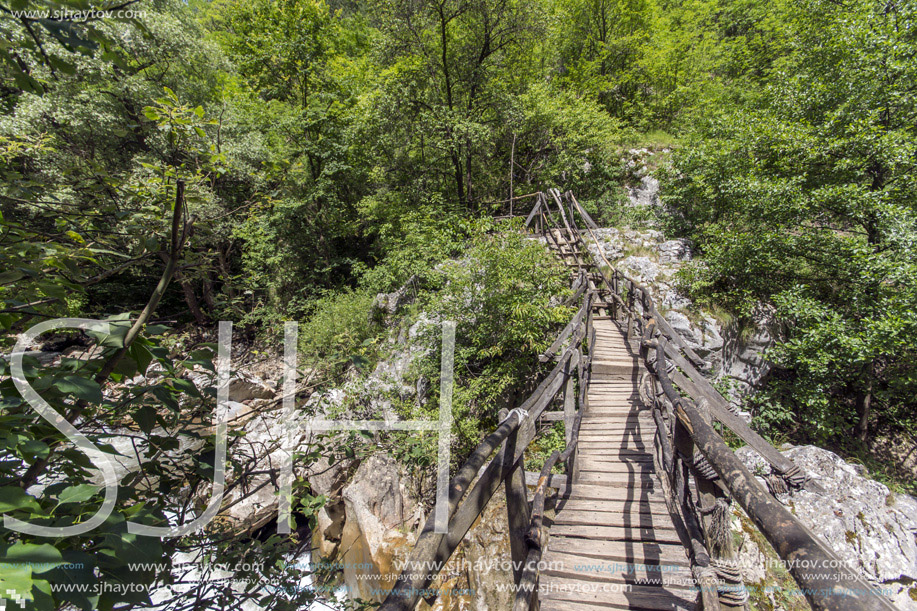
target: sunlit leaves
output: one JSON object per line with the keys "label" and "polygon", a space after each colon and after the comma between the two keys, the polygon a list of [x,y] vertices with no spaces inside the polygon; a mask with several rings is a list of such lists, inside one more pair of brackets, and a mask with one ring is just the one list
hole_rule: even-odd
{"label": "sunlit leaves", "polygon": [[874,414],[869,417],[872,427],[912,429],[914,383],[909,364],[917,353],[913,339],[917,321],[917,260],[914,256],[917,212],[915,101],[917,70],[899,58],[913,53],[914,32],[894,25],[914,12],[909,4],[891,7],[867,0],[841,5],[813,0],[792,15],[790,47],[768,89],[765,103],[744,108],[701,130],[701,138],[676,156],[665,200],[682,213],[683,226],[700,245],[704,256],[682,275],[699,301],[729,306],[742,316],[759,318],[764,310],[780,340],[768,355],[780,372],[758,399],[762,423],[781,427],[792,421],[801,433],[822,439],[844,433],[856,417],[856,400],[870,394]]}

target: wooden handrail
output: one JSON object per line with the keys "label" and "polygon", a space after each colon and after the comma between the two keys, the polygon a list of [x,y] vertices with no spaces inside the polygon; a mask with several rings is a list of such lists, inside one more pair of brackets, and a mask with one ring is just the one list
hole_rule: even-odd
{"label": "wooden handrail", "polygon": [[[705,608],[719,608],[718,597],[732,606],[745,604],[733,589],[721,587],[720,582],[741,584],[741,575],[735,566],[725,566],[722,550],[712,559],[706,549],[716,536],[730,533],[712,533],[699,512],[716,510],[714,506],[698,508],[688,491],[686,480],[689,473],[695,478],[699,495],[715,502],[717,498],[736,499],[781,558],[788,562],[792,574],[812,607],[819,610],[890,610],[895,608],[861,575],[846,567],[826,544],[807,529],[755,479],[702,414],[694,401],[701,402],[710,415],[735,433],[770,463],[776,472],[784,476],[788,484],[798,486],[807,484],[797,466],[752,430],[748,424],[730,410],[728,402],[700,373],[694,365],[707,368],[657,312],[647,289],[614,268],[606,258],[592,229],[593,223],[572,194],[567,192],[572,219],[574,210],[580,213],[601,257],[620,283],[610,282],[601,269],[596,267],[612,297],[627,315],[630,330],[637,320],[643,329],[640,354],[677,419],[670,439],[661,404],[653,399],[653,415],[657,430],[655,439],[662,455],[662,469],[668,476],[679,505],[695,576]],[[668,372],[667,355],[681,368]],[[626,302],[615,288],[623,286],[629,295]],[[642,293],[639,311],[633,296],[636,292]],[[648,358],[651,349],[656,359]]]}
{"label": "wooden handrail", "polygon": [[[429,517],[395,585],[379,608],[385,611],[408,611],[414,608],[424,592],[428,592],[431,585],[474,522],[478,518],[501,483],[506,482],[508,489],[508,509],[511,519],[521,513],[526,515],[525,522],[528,527],[528,502],[525,496],[523,454],[536,435],[535,422],[551,403],[574,372],[583,371],[580,347],[584,339],[590,337],[584,318],[589,322],[593,293],[585,289],[582,294],[582,305],[554,343],[559,346],[569,339],[569,345],[558,358],[552,370],[536,388],[473,452],[449,483],[448,533],[434,533],[434,515]],[[521,477],[522,495],[521,503],[526,507],[510,507],[510,489],[519,497],[517,475]],[[564,454],[565,460],[574,452],[575,441]],[[513,561],[523,562],[530,550],[526,548],[523,556]],[[485,466],[485,461],[496,451],[496,455]],[[469,492],[468,488],[476,476],[476,482]],[[523,578],[521,570],[517,583]]]}
{"label": "wooden handrail", "polygon": [[656,359],[647,363],[654,376],[659,380],[667,398],[674,405],[678,422],[686,429],[704,457],[713,468],[733,498],[737,501],[783,559],[790,560],[789,569],[812,607],[816,609],[861,610],[890,611],[895,607],[877,592],[861,575],[847,568],[827,546],[804,527],[797,518],[766,490],[725,443],[717,432],[702,416],[693,402],[679,394],[666,371],[665,341],[651,341],[649,347],[655,349]]}
{"label": "wooden handrail", "polygon": [[[433,515],[428,519],[398,581],[380,608],[385,611],[411,611],[427,590],[502,482],[506,487],[513,562],[522,562],[522,569],[514,571],[517,588],[512,611],[524,611],[537,606],[538,564],[548,536],[543,521],[551,470],[557,463],[566,463],[567,485],[575,479],[579,436],[596,339],[592,310],[597,295],[607,295],[601,307],[609,307],[615,320],[622,316],[628,338],[639,337],[641,359],[647,364],[646,391],[656,429],[657,460],[666,484],[664,488],[675,526],[691,558],[691,568],[704,610],[744,607],[746,595],[735,563],[730,564],[728,521],[728,503],[735,498],[784,561],[814,609],[843,611],[895,609],[862,576],[847,568],[820,539],[811,533],[752,476],[708,421],[719,421],[765,458],[790,486],[809,485],[797,467],[732,412],[728,402],[698,370],[709,367],[658,313],[648,290],[616,269],[606,258],[593,230],[599,228],[571,193],[540,192],[524,226],[534,226],[559,253],[563,249],[553,231],[567,234],[566,243],[581,249],[573,252],[579,271],[566,304],[582,302],[579,309],[541,358],[542,362],[555,358],[555,366],[530,395],[483,440],[450,481],[448,533],[433,533]],[[535,423],[564,387],[564,404],[563,417],[567,433],[565,450],[552,453],[540,472],[531,505],[526,497],[523,454],[537,434]],[[590,262],[575,216],[579,215],[612,276],[608,278],[599,265]],[[693,476],[699,500],[695,500],[687,483]],[[562,225],[552,212],[548,197],[557,205]],[[710,515],[725,511],[727,521],[713,520]],[[573,379],[578,381],[578,392],[573,397]]]}

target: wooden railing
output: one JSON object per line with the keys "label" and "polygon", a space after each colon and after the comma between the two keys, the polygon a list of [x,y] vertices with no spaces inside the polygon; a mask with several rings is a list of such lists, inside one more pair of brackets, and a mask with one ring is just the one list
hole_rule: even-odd
{"label": "wooden railing", "polygon": [[[427,520],[396,584],[381,606],[385,611],[411,610],[429,590],[436,577],[501,484],[505,487],[512,559],[517,585],[538,577],[530,571],[532,553],[539,557],[545,535],[542,523],[545,495],[550,480],[556,479],[552,486],[569,485],[575,474],[579,420],[583,411],[595,333],[592,327],[592,310],[593,292],[589,291],[585,273],[579,273],[573,284],[574,292],[567,305],[581,304],[577,312],[552,345],[540,356],[543,362],[554,360],[555,366],[529,397],[514,409],[501,415],[501,423],[475,449],[450,482],[448,533],[434,533],[434,515]],[[554,453],[538,477],[534,502],[529,502],[523,454],[536,436],[539,417],[549,421],[561,419],[565,422],[566,448],[562,455]],[[551,467],[559,461],[566,463],[566,477],[550,476]],[[559,398],[563,403],[563,412],[548,412],[547,408]]]}
{"label": "wooden railing", "polygon": [[[747,607],[747,594],[733,553],[730,529],[731,503],[737,502],[784,561],[812,607],[818,610],[894,610],[893,606],[860,575],[845,565],[824,543],[801,524],[772,494],[803,486],[818,492],[818,485],[806,479],[795,464],[758,435],[701,373],[709,367],[658,313],[648,290],[614,268],[605,258],[595,232],[598,227],[572,194],[553,190],[539,194],[525,224],[560,252],[567,252],[578,271],[569,303],[580,303],[580,309],[540,359],[556,361],[554,368],[523,403],[503,417],[498,427],[482,441],[450,482],[448,533],[434,533],[433,516],[426,523],[398,581],[382,605],[383,611],[413,610],[501,484],[505,486],[512,558],[517,588],[513,611],[537,608],[538,564],[548,536],[543,522],[546,494],[554,464],[565,463],[566,477],[561,485],[571,486],[577,471],[577,445],[595,343],[593,305],[604,308],[634,342],[639,337],[639,354],[647,369],[639,383],[641,399],[651,410],[656,427],[654,461],[675,526],[687,550],[703,610]],[[549,456],[537,480],[531,504],[528,499],[523,454],[537,434],[536,420],[551,417],[564,420],[566,448]],[[731,431],[764,458],[773,470],[763,487],[734,454],[713,426],[714,421]],[[577,217],[596,246],[599,261],[590,261]],[[563,413],[545,411],[560,396],[563,400]]]}

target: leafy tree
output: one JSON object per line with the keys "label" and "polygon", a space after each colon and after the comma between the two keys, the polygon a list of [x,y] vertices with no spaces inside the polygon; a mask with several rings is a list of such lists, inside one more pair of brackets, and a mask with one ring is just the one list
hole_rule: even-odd
{"label": "leafy tree", "polygon": [[914,7],[908,4],[887,5],[866,0],[842,5],[817,1],[805,2],[791,24],[791,53],[778,62],[779,70],[761,103],[705,127],[698,142],[677,155],[668,201],[679,211],[705,254],[690,276],[695,294],[704,299],[725,302],[747,316],[761,303],[770,305],[785,334],[771,356],[787,373],[772,385],[761,406],[763,416],[774,422],[794,421],[798,431],[823,439],[850,428],[858,440],[866,441],[871,426],[913,425],[914,377],[908,364],[916,354],[912,336],[917,322],[914,249],[915,229],[915,92],[914,32],[900,26],[913,18]]}

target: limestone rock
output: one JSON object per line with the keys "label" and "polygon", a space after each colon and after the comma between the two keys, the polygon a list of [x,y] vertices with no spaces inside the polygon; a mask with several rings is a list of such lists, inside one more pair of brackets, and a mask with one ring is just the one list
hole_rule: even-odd
{"label": "limestone rock", "polygon": [[765,351],[773,345],[774,339],[770,331],[767,321],[758,320],[755,327],[751,333],[744,332],[735,325],[730,326],[725,333],[726,339],[723,349],[722,359],[723,363],[722,374],[736,384],[732,399],[737,399],[743,396],[750,394],[767,375],[770,370],[770,365],[764,357]]}
{"label": "limestone rock", "polygon": [[[601,228],[593,230],[596,240],[592,240],[591,234],[586,242],[587,247],[592,254],[598,261],[602,260],[602,255],[610,261],[614,261],[620,258],[623,254],[623,246],[620,232],[614,228]],[[598,241],[601,248],[601,254],[596,246],[595,241]]]}
{"label": "limestone rock", "polygon": [[341,561],[344,566],[344,581],[350,592],[357,593],[360,598],[381,602],[384,597],[379,592],[392,588],[397,578],[396,560],[406,557],[416,540],[412,532],[423,516],[420,508],[408,493],[400,465],[393,459],[383,454],[375,454],[362,463],[347,486],[343,490],[345,516],[341,540]]}
{"label": "limestone rock", "polygon": [[632,277],[639,282],[646,284],[654,282],[660,271],[658,265],[649,258],[641,256],[628,256],[620,262],[620,266],[623,272]]}
{"label": "limestone rock", "polygon": [[660,262],[665,263],[677,263],[690,260],[692,256],[691,249],[687,240],[680,239],[670,240],[664,242],[657,247],[659,254]]}
{"label": "limestone rock", "polygon": [[239,374],[229,382],[229,400],[240,403],[257,399],[269,399],[274,397],[275,391],[267,385],[261,380],[252,376],[248,376],[244,374]]}
{"label": "limestone rock", "polygon": [[631,206],[638,207],[653,206],[659,204],[659,181],[653,177],[648,175],[643,175],[639,186],[628,189],[628,197]]}
{"label": "limestone rock", "polygon": [[[825,540],[840,558],[883,589],[898,592],[893,598],[898,608],[917,610],[917,602],[910,598],[909,591],[917,577],[917,499],[908,495],[892,494],[885,485],[865,477],[865,469],[848,463],[832,452],[813,446],[798,446],[783,452],[826,491],[824,495],[803,489],[780,495],[779,500],[788,505],[803,524]],[[735,452],[749,468],[761,472],[760,459],[750,448],[743,448]]]}
{"label": "limestone rock", "polygon": [[391,293],[379,293],[375,298],[370,315],[370,320],[380,320],[384,322],[397,312],[400,307],[414,300],[416,293],[417,276],[414,275],[403,285],[397,290]]}
{"label": "limestone rock", "polygon": [[514,597],[509,588],[501,588],[498,584],[508,585],[513,583],[512,559],[508,536],[509,530],[505,494],[502,489],[488,504],[482,516],[470,532],[463,544],[466,566],[471,569],[466,571],[469,587],[474,592],[472,609],[512,609]]}
{"label": "limestone rock", "polygon": [[685,314],[674,310],[665,313],[665,318],[673,328],[699,356],[715,361],[714,354],[721,350],[724,344],[724,340],[720,332],[719,324],[712,317],[706,316],[697,324],[693,323]]}

